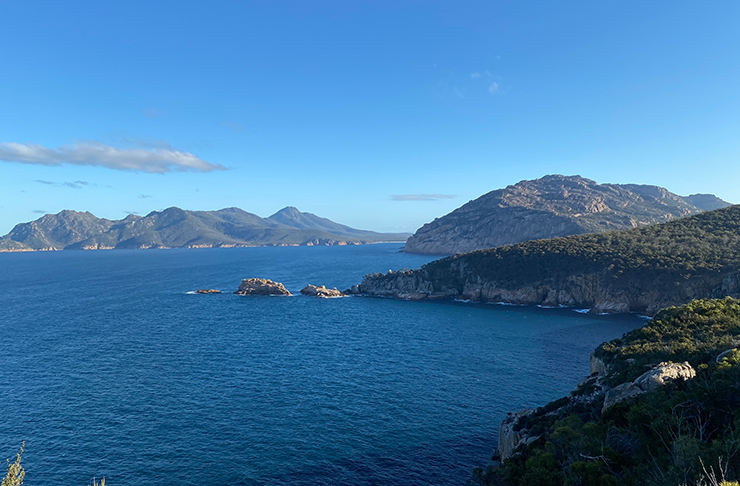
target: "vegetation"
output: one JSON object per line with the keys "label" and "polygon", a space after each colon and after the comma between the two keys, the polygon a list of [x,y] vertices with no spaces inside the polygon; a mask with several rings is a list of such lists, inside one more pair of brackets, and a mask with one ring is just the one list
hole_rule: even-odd
{"label": "vegetation", "polygon": [[[549,279],[562,280],[572,275],[587,274],[608,271],[614,278],[627,277],[653,280],[662,276],[665,280],[678,278],[686,280],[696,275],[718,275],[728,268],[740,269],[740,205],[738,205],[644,228],[603,233],[587,234],[533,241],[454,256],[432,262],[421,268],[436,281],[459,282],[459,278],[482,278],[488,281],[495,281],[510,288]],[[465,268],[465,275],[455,274],[455,269]]]}
{"label": "vegetation", "polygon": [[740,478],[740,350],[734,348],[740,344],[740,301],[728,298],[721,300],[699,300],[687,305],[662,311],[646,326],[600,347],[595,354],[607,362],[611,370],[606,379],[614,385],[631,381],[653,365],[663,361],[688,361],[697,371],[697,377],[684,382],[675,382],[634,399],[617,403],[601,413],[603,394],[584,400],[574,395],[539,409],[519,426],[528,428],[530,436],[540,436],[534,442],[522,447],[497,470],[477,471],[475,481],[481,484],[506,484],[516,486],[603,486],[626,485],[673,486],[690,484],[705,485],[731,485]]}
{"label": "vegetation", "polygon": [[653,312],[670,305],[682,304],[697,298],[720,297],[738,292],[739,286],[722,289],[724,279],[731,276],[740,277],[740,206],[732,206],[653,226],[628,230],[538,240],[457,255],[430,262],[418,270],[373,276],[363,281],[362,287],[372,294],[374,289],[385,291],[396,288],[403,292],[431,292],[440,296],[464,295],[474,289],[482,290],[480,298],[509,301],[513,298],[515,303],[556,305],[560,304],[590,306],[598,305],[597,301],[613,301],[623,306],[622,311]]}
{"label": "vegetation", "polygon": [[[25,471],[21,465],[21,459],[24,451],[25,441],[21,446],[20,451],[16,456],[16,460],[12,463],[8,462],[7,473],[0,484],[0,486],[21,486],[25,477]],[[96,479],[93,479],[93,486],[105,486],[105,478],[102,478],[99,483]]]}
{"label": "vegetation", "polygon": [[23,482],[25,475],[25,471],[21,465],[21,459],[24,449],[25,443],[21,444],[20,452],[16,455],[16,459],[12,464],[8,460],[7,473],[2,481],[1,486],[20,486]]}

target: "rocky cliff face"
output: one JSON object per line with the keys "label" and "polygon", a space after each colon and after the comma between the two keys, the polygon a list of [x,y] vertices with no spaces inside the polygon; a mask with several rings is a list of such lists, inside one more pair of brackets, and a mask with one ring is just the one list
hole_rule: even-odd
{"label": "rocky cliff face", "polygon": [[675,218],[695,214],[704,210],[725,207],[729,204],[711,195],[678,196],[659,186],[602,184],[577,176],[549,175],[537,180],[525,181],[488,193],[425,225],[407,240],[404,250],[411,253],[447,255],[512,244],[530,240],[604,231],[626,229],[663,222]]}
{"label": "rocky cliff face", "polygon": [[360,285],[360,292],[373,296],[393,297],[411,300],[453,298],[481,302],[499,302],[530,305],[583,307],[596,312],[637,312],[651,314],[662,308],[685,303],[698,298],[733,296],[740,294],[740,206],[734,206],[654,226],[611,233],[607,235],[589,234],[535,241],[452,256],[432,262],[419,269],[367,275]]}
{"label": "rocky cliff face", "polygon": [[731,296],[735,294],[723,292],[718,278],[697,278],[682,282],[680,287],[667,290],[662,280],[660,287],[656,286],[657,281],[642,281],[630,278],[628,283],[615,280],[609,272],[586,275],[573,275],[563,279],[535,282],[529,285],[510,286],[494,280],[488,280],[475,276],[465,277],[464,266],[454,265],[450,272],[460,274],[462,279],[449,282],[438,281],[424,269],[380,275],[371,275],[365,278],[360,285],[360,292],[369,296],[390,297],[408,300],[439,299],[456,299],[487,303],[507,303],[521,305],[561,306],[590,309],[593,313],[622,313],[637,312],[652,315],[660,309],[700,298]]}
{"label": "rocky cliff face", "polygon": [[[498,446],[493,455],[493,465],[510,458],[516,454],[518,449],[539,439],[540,435],[533,433],[528,427],[530,421],[544,415],[557,416],[577,404],[604,403],[600,408],[602,413],[617,403],[637,398],[641,395],[654,392],[660,387],[672,382],[679,382],[693,379],[696,375],[694,368],[688,363],[661,362],[653,367],[633,381],[615,385],[608,383],[608,370],[602,373],[594,372],[580,383],[578,387],[569,396],[555,402],[556,405],[535,410],[525,409],[509,414],[500,422],[498,433]],[[582,392],[589,389],[587,393]]]}

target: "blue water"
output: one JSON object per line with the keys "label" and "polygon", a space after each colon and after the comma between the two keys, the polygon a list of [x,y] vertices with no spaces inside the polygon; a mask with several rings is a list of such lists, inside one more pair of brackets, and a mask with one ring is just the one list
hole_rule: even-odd
{"label": "blue water", "polygon": [[[109,485],[154,485],[465,484],[473,467],[485,465],[496,442],[497,423],[508,411],[544,404],[567,393],[588,370],[588,353],[597,345],[643,323],[635,317],[594,317],[567,310],[440,302],[413,302],[357,297],[324,300],[305,297],[252,297],[231,295],[243,278],[260,277],[278,280],[295,293],[308,283],[347,288],[369,272],[420,266],[430,258],[399,253],[397,243],[349,247],[315,247],[75,252],[0,254],[0,394],[0,458],[11,457],[25,439],[26,485],[85,485],[104,475]],[[188,295],[197,288],[216,288],[229,292],[219,295]]]}

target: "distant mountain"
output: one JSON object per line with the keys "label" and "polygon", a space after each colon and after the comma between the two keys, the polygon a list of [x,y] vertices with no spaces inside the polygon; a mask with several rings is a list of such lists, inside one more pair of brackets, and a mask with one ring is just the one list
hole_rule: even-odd
{"label": "distant mountain", "polygon": [[490,192],[423,226],[407,241],[404,250],[410,253],[433,254],[455,254],[538,239],[632,228],[654,224],[708,210],[726,207],[731,205],[713,195],[699,194],[684,197],[674,194],[659,186],[630,184],[600,184],[579,176],[549,175],[539,179],[523,181],[505,188]]}
{"label": "distant mountain", "polygon": [[154,211],[143,217],[131,215],[122,220],[109,220],[96,217],[90,213],[65,210],[55,215],[49,214],[35,221],[16,225],[10,233],[0,239],[0,251],[83,249],[199,248],[212,247],[256,246],[350,245],[386,241],[404,241],[408,235],[402,234],[386,234],[354,229],[308,213],[302,213],[293,207],[285,208],[269,218],[263,218],[237,208],[228,208],[216,211],[189,211],[173,207],[162,211]]}
{"label": "distant mountain", "polygon": [[706,211],[727,207],[730,204],[725,201],[712,194],[696,194],[683,197],[684,200],[701,210]]}
{"label": "distant mountain", "polygon": [[[381,233],[355,229],[309,213],[301,212],[294,207],[289,206],[268,217],[267,220],[283,225],[298,229],[305,229],[322,230],[337,235],[364,238],[374,238],[383,239],[388,237]],[[407,234],[404,239],[408,237]]]}

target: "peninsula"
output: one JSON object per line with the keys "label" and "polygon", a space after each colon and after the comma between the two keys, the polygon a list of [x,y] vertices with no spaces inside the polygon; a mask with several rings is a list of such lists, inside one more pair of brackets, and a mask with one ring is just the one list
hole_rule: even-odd
{"label": "peninsula", "polygon": [[740,204],[642,228],[538,240],[447,257],[429,263],[418,269],[366,275],[359,287],[360,292],[366,295],[407,299],[460,299],[483,302],[497,302],[549,306],[568,306],[590,309],[594,312],[637,312],[652,315],[660,309],[685,303],[698,298],[740,296]]}

